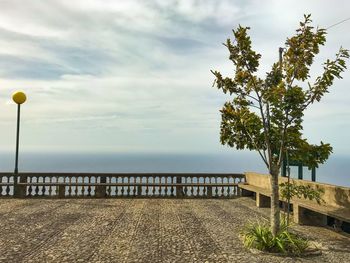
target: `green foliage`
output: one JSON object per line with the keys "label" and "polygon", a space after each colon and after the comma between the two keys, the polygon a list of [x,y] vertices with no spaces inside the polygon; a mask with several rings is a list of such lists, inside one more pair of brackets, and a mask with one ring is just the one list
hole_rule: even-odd
{"label": "green foliage", "polygon": [[320,188],[313,189],[310,185],[297,185],[294,181],[291,183],[287,183],[289,182],[282,183],[279,185],[280,195],[282,199],[286,200],[295,197],[307,199],[311,201],[314,200],[319,204],[325,201],[321,198],[324,193],[324,189]]}
{"label": "green foliage", "polygon": [[256,223],[251,223],[247,225],[242,232],[241,235],[243,239],[244,246],[248,248],[254,248],[263,251],[275,253],[282,253],[288,255],[300,255],[309,247],[308,240],[288,231],[287,225],[284,223],[281,224],[280,229],[276,236],[273,236],[269,225],[265,223],[258,222]]}
{"label": "green foliage", "polygon": [[320,52],[320,46],[324,46],[326,39],[326,30],[321,28],[315,28],[311,26],[310,15],[305,15],[295,35],[286,40],[282,62],[277,62],[272,65],[272,69],[266,75],[265,80],[257,76],[261,55],[253,50],[251,40],[248,34],[250,28],[240,26],[233,32],[234,40],[227,39],[225,45],[229,52],[229,58],[233,63],[235,69],[233,77],[223,77],[219,71],[212,71],[215,77],[214,86],[233,96],[232,100],[225,103],[221,111],[222,117],[220,139],[222,144],[239,149],[257,150],[270,171],[278,171],[281,165],[282,160],[288,149],[291,159],[302,162],[310,168],[315,167],[326,161],[332,151],[332,147],[327,143],[322,142],[318,145],[311,144],[302,136],[304,112],[308,106],[322,98],[336,78],[341,78],[341,74],[346,68],[345,60],[349,58],[349,51],[341,47],[334,60],[327,60],[324,64],[323,73],[311,83],[309,72],[315,56]]}

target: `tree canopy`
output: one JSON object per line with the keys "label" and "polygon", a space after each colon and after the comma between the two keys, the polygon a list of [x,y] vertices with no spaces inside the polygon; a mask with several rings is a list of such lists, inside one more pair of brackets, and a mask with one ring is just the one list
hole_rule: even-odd
{"label": "tree canopy", "polygon": [[223,77],[219,71],[212,71],[216,78],[214,84],[224,92],[234,96],[233,100],[226,102],[221,111],[222,118],[221,127],[221,143],[239,149],[257,150],[269,169],[273,163],[279,167],[287,149],[291,159],[301,161],[310,168],[315,167],[327,160],[332,150],[330,144],[321,141],[319,145],[310,144],[302,135],[304,111],[315,101],[319,102],[323,96],[333,84],[335,78],[341,78],[341,74],[346,68],[345,59],[350,57],[348,50],[340,48],[334,59],[326,61],[323,66],[323,73],[312,82],[309,72],[315,56],[320,52],[320,47],[326,43],[326,29],[312,27],[310,15],[305,15],[295,35],[286,40],[282,61],[274,63],[264,79],[257,76],[261,55],[252,49],[252,43],[248,33],[249,27],[240,26],[233,31],[234,41],[227,39],[225,44],[230,54],[229,58],[235,66],[235,73],[233,77]]}

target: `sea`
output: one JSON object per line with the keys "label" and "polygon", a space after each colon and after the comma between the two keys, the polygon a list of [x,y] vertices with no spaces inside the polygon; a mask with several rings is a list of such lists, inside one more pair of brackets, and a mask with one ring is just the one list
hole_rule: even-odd
{"label": "sea", "polygon": [[[242,173],[249,171],[263,173],[267,173],[267,170],[260,158],[254,153],[249,153],[239,152],[211,154],[185,153],[100,153],[76,152],[72,153],[22,152],[19,158],[19,172],[89,172],[96,173],[100,172],[113,173],[153,173],[218,173]],[[328,161],[316,170],[316,181],[331,184],[350,187],[350,174],[349,170],[350,156],[332,155]],[[4,152],[0,152],[0,172],[12,172],[14,169],[14,153]],[[305,167],[303,172],[305,180],[311,180],[311,172]],[[291,177],[297,178],[297,167],[291,167]]]}

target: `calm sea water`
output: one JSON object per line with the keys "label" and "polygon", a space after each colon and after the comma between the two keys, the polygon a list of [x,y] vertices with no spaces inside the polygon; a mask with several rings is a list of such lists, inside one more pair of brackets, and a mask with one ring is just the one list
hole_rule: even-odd
{"label": "calm sea water", "polygon": [[[242,173],[246,171],[252,171],[266,173],[267,171],[259,157],[252,153],[244,153],[234,152],[231,154],[227,153],[223,154],[133,154],[107,153],[103,154],[81,153],[21,153],[19,165],[19,170],[25,172],[195,172]],[[350,187],[350,173],[348,169],[350,162],[350,156],[339,156],[333,155],[326,164],[322,165],[317,171],[317,181]],[[0,172],[6,172],[13,171],[14,161],[14,154],[10,153],[0,153]],[[312,174],[305,167],[304,172],[304,179],[310,180]],[[291,169],[292,177],[297,177],[297,167]]]}

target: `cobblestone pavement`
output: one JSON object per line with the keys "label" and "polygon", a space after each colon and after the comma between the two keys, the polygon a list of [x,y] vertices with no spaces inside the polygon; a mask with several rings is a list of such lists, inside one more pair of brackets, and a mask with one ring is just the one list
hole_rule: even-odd
{"label": "cobblestone pavement", "polygon": [[290,262],[350,262],[350,238],[324,228],[296,226],[295,230],[305,234],[312,240],[316,241],[321,250],[321,255],[299,258],[280,257],[262,253],[254,254],[243,248],[238,236],[240,230],[245,223],[256,218],[268,218],[269,209],[255,208],[254,201],[248,198],[238,198],[229,200],[149,199],[68,199],[55,200],[45,199],[0,199],[0,262],[138,262]]}

